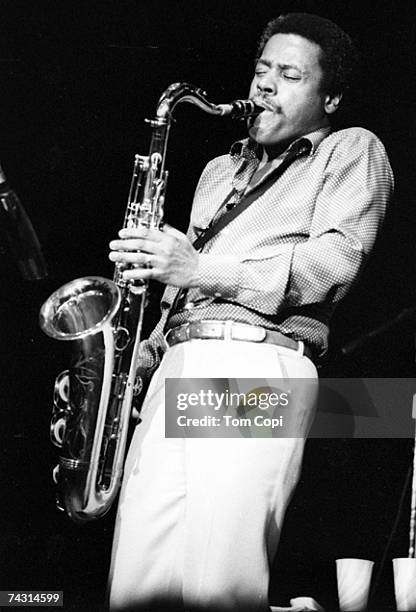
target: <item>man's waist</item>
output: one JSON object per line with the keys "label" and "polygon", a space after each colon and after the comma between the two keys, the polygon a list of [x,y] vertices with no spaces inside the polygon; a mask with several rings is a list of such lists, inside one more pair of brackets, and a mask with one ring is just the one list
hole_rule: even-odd
{"label": "man's waist", "polygon": [[301,341],[294,340],[278,331],[271,330],[261,326],[231,321],[213,320],[200,320],[198,321],[188,322],[170,329],[165,335],[166,343],[170,346],[195,339],[212,340],[241,341],[272,344],[296,351],[312,359],[312,352],[310,348]]}

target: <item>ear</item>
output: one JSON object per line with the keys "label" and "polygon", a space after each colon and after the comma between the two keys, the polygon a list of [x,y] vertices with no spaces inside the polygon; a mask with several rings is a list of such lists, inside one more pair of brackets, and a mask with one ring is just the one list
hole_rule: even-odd
{"label": "ear", "polygon": [[329,95],[328,94],[325,98],[324,105],[324,109],[327,115],[328,114],[333,114],[338,108],[342,98],[342,92],[341,94]]}

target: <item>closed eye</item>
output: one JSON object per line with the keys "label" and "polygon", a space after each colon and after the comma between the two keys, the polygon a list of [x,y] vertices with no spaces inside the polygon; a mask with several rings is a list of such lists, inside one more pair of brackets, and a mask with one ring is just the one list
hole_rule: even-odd
{"label": "closed eye", "polygon": [[300,75],[288,73],[283,71],[281,74],[286,80],[293,81],[297,81],[301,80],[301,76]]}

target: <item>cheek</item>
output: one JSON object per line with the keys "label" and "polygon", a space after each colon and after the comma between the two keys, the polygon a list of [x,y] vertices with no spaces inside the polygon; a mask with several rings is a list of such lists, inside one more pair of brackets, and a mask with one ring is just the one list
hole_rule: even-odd
{"label": "cheek", "polygon": [[317,116],[319,105],[316,104],[316,100],[312,97],[301,97],[297,98],[295,97],[283,104],[285,115],[295,123],[300,124],[307,122]]}
{"label": "cheek", "polygon": [[323,105],[321,100],[313,96],[311,96],[309,100],[309,102],[307,106],[307,113],[310,118],[315,118],[320,117],[324,115],[324,105]]}
{"label": "cheek", "polygon": [[257,90],[256,87],[255,78],[253,78],[253,79],[250,86],[249,93],[249,98],[251,98],[255,96]]}

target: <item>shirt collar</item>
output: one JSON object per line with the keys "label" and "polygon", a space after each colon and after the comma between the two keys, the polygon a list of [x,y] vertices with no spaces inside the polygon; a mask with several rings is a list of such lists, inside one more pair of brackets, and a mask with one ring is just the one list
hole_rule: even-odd
{"label": "shirt collar", "polygon": [[[257,144],[254,140],[247,138],[235,142],[231,145],[230,152],[230,156],[235,159],[244,158],[248,160],[261,157],[261,146]],[[310,144],[310,150],[309,155],[313,155],[321,142],[328,136],[331,131],[331,127],[328,126],[309,133],[293,141],[282,155],[283,157],[291,150],[295,147],[297,147],[300,141],[308,140]]]}
{"label": "shirt collar", "polygon": [[311,148],[310,155],[313,155],[320,144],[330,133],[332,129],[329,125],[328,127],[321,128],[312,132],[302,137],[308,139],[311,143],[312,147]]}

